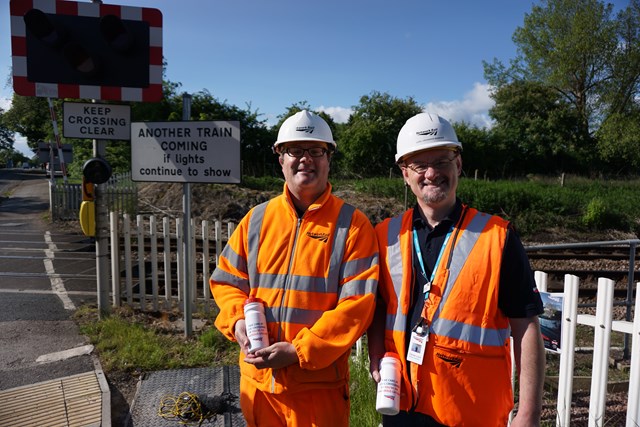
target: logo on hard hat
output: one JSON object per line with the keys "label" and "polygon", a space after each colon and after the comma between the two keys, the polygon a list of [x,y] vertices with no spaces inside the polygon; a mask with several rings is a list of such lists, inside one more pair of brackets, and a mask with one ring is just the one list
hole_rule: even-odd
{"label": "logo on hard hat", "polygon": [[308,134],[312,134],[315,128],[314,126],[299,126],[301,127],[296,127],[296,131],[310,133]]}
{"label": "logo on hard hat", "polygon": [[438,132],[438,129],[436,128],[432,129],[430,129],[423,131],[419,131],[415,133],[418,135],[431,135],[436,136]]}

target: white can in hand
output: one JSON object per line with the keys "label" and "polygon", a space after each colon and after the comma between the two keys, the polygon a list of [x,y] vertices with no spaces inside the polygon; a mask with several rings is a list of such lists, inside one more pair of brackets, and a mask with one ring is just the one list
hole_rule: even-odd
{"label": "white can in hand", "polygon": [[381,379],[377,386],[376,410],[383,415],[395,415],[399,412],[400,396],[401,364],[399,357],[396,353],[387,352],[381,360],[379,371]]}
{"label": "white can in hand", "polygon": [[250,344],[250,348],[249,352],[252,353],[269,345],[269,341],[267,327],[266,319],[264,311],[264,305],[260,299],[253,297],[246,298],[244,305],[244,310],[246,331]]}

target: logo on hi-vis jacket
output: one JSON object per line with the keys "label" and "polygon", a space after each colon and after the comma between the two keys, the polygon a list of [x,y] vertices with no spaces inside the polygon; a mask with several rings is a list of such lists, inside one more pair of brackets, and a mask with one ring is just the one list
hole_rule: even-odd
{"label": "logo on hi-vis jacket", "polygon": [[329,235],[328,233],[319,233],[307,232],[306,235],[311,238],[318,240],[319,240],[324,243],[325,243],[328,241]]}

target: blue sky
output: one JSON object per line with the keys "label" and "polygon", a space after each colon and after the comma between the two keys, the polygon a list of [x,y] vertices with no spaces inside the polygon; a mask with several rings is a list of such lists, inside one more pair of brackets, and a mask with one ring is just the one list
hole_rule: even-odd
{"label": "blue sky", "polygon": [[[307,101],[311,108],[328,112],[339,122],[345,122],[352,107],[358,104],[360,97],[377,90],[399,98],[412,97],[427,110],[436,112],[453,121],[465,121],[481,126],[490,125],[488,110],[492,105],[483,71],[482,60],[490,62],[496,58],[506,63],[518,53],[512,41],[513,30],[523,25],[524,17],[539,0],[456,0],[444,1],[422,0],[326,0],[320,3],[292,0],[116,0],[102,2],[129,6],[158,8],[163,14],[163,54],[167,63],[166,78],[182,84],[181,91],[194,93],[207,88],[216,99],[244,108],[248,103],[272,124],[293,103]],[[0,108],[8,108],[13,89],[4,83],[11,72],[9,0],[0,0],[0,74]],[[15,145],[24,152],[24,141]],[[624,6],[628,1],[614,2]]]}

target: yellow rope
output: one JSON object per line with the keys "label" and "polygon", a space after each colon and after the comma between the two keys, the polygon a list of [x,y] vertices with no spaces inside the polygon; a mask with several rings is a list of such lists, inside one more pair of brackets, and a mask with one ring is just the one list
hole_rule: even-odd
{"label": "yellow rope", "polygon": [[166,419],[178,419],[180,424],[198,423],[200,425],[207,419],[216,416],[215,412],[209,411],[202,403],[196,394],[189,392],[182,392],[177,396],[167,395],[162,397],[158,411],[159,416]]}

